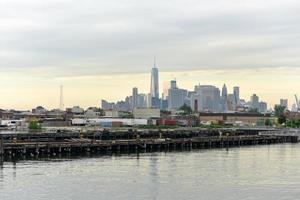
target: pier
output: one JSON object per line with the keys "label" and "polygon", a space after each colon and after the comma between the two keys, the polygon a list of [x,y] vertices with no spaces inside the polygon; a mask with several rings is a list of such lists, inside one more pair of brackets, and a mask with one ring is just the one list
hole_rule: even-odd
{"label": "pier", "polygon": [[131,130],[119,132],[111,132],[106,130],[101,132],[77,133],[37,133],[15,134],[6,134],[0,135],[0,156],[24,156],[47,155],[72,154],[89,153],[101,153],[114,152],[118,153],[127,152],[140,152],[163,151],[200,149],[221,148],[226,148],[243,146],[248,145],[257,145],[283,143],[298,143],[298,136],[293,135],[273,134],[261,132],[257,131],[257,134],[249,134],[249,132],[229,131],[209,131],[205,130],[199,131],[153,131],[144,132]]}

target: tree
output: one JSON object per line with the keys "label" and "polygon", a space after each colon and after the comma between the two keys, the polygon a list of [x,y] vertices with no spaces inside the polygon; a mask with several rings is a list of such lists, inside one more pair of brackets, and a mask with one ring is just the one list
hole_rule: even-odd
{"label": "tree", "polygon": [[42,129],[41,125],[38,121],[34,120],[32,121],[30,121],[29,124],[28,128],[31,130],[41,130]]}
{"label": "tree", "polygon": [[188,115],[192,113],[192,111],[191,107],[185,104],[179,108],[180,111],[184,111],[183,112],[184,115]]}
{"label": "tree", "polygon": [[277,117],[279,125],[280,124],[282,124],[286,122],[286,118],[285,113],[284,114],[286,108],[284,107],[286,106],[275,105],[275,109],[274,107],[275,112],[275,116]]}
{"label": "tree", "polygon": [[268,117],[265,121],[265,126],[272,126],[272,122]]}

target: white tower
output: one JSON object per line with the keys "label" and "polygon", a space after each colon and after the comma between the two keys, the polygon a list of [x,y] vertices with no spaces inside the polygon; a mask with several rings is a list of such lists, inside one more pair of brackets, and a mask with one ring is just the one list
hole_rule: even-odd
{"label": "white tower", "polygon": [[64,110],[64,106],[63,93],[63,87],[61,84],[60,89],[60,104],[59,108],[62,112]]}

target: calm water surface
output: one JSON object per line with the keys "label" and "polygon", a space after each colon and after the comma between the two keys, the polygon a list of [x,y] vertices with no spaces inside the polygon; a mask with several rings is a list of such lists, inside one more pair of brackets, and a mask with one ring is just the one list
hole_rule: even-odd
{"label": "calm water surface", "polygon": [[68,159],[59,159],[44,161],[31,161],[5,162],[0,169],[0,200],[90,200],[98,199],[113,200],[124,199],[128,200],[137,199],[161,199],[165,200],[198,199],[209,200],[214,199],[254,199],[288,199],[293,200],[300,199],[300,144],[286,144],[282,145],[257,146],[228,149],[204,150],[187,152],[147,153],[137,155],[105,156],[94,158]]}

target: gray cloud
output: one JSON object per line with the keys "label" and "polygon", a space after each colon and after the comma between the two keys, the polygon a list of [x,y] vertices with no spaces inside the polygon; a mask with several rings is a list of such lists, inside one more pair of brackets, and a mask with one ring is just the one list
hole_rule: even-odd
{"label": "gray cloud", "polygon": [[299,67],[300,34],[299,19],[300,2],[293,0],[262,1],[256,0],[248,0],[244,1],[236,0],[213,0],[209,1],[199,0],[148,1],[138,0],[117,0],[109,1],[87,0],[83,1],[59,0],[26,0],[5,0],[0,2],[0,71],[36,72],[40,75],[43,71],[51,76],[85,74],[83,75],[110,73],[128,73],[149,71],[152,64],[152,58],[155,53],[158,57],[159,63],[163,71],[191,70],[203,68],[218,68],[281,67]]}

